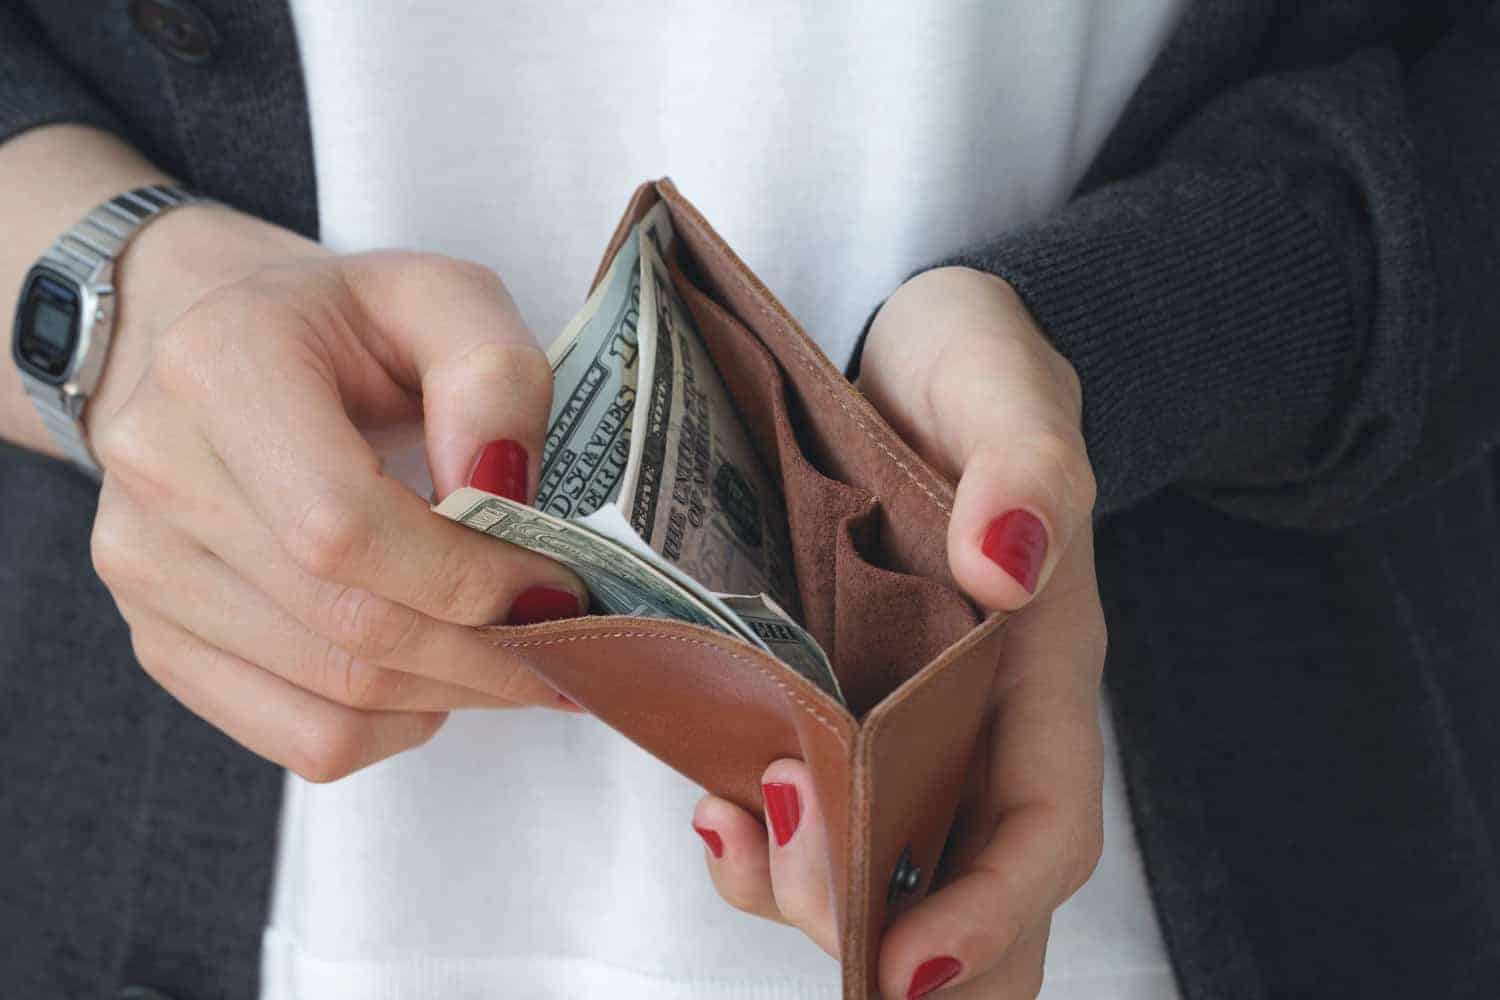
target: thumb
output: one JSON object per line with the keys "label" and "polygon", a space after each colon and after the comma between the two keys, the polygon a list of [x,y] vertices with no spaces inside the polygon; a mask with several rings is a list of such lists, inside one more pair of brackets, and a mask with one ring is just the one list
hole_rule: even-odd
{"label": "thumb", "polygon": [[551,400],[552,369],[498,276],[480,265],[435,255],[387,252],[351,257],[347,275],[370,319],[384,334],[379,350],[389,355],[383,361],[398,379],[421,393],[426,442],[435,494],[439,500],[465,484],[528,503],[534,492]]}
{"label": "thumb", "polygon": [[972,453],[962,472],[948,531],[949,564],[959,584],[983,605],[998,610],[1015,610],[1027,603],[1044,587],[1063,552],[1080,529],[1086,529],[1094,502],[1095,484],[1080,434],[1045,431],[1019,432],[1016,427],[996,428]]}
{"label": "thumb", "polygon": [[1044,355],[1034,343],[1018,349],[1015,341],[990,341],[987,345],[971,344],[956,372],[942,381],[935,408],[942,435],[954,444],[960,477],[948,531],[948,561],[957,581],[977,602],[996,610],[1017,610],[1045,587],[1061,557],[1080,530],[1088,531],[1097,490],[1081,430],[1079,395],[1070,367],[1060,373],[1061,357]]}
{"label": "thumb", "polygon": [[871,324],[860,377],[861,387],[920,453],[940,468],[960,475],[948,532],[948,562],[957,582],[980,604],[996,610],[1018,610],[1043,588],[1075,534],[1088,526],[1097,490],[1081,433],[1082,394],[1077,372],[1048,341],[1017,294],[1004,280],[960,266],[926,271],[909,280],[886,301]]}

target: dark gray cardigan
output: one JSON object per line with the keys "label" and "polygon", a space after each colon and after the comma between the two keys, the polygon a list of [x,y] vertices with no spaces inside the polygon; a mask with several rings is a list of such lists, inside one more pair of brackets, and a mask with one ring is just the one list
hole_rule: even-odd
{"label": "dark gray cardigan", "polygon": [[[1337,997],[1492,998],[1500,994],[1500,628],[1500,466],[1492,456],[1500,414],[1500,5],[1382,0],[1206,0],[1194,5],[1134,97],[1074,201],[1058,213],[952,256],[1010,279],[1084,380],[1087,438],[1101,487],[1098,558],[1112,641],[1107,671],[1134,814],[1167,944],[1186,998]],[[95,489],[59,463],[0,447],[0,994],[19,997],[106,997],[127,983],[149,983],[183,1000],[255,997],[281,775],[180,709],[133,665],[126,628],[89,567],[87,540]],[[312,234],[316,212],[308,121],[295,41],[284,2],[197,1],[209,24],[188,32],[133,27],[124,0],[0,0],[0,140],[42,122],[83,121],[118,130],[165,168],[236,206]]]}

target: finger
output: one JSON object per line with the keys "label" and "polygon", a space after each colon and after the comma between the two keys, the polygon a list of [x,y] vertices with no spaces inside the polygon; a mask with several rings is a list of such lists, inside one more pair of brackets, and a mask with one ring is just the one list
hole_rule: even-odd
{"label": "finger", "polygon": [[977,978],[985,981],[998,970],[1024,967],[1027,931],[1045,920],[1071,891],[1058,875],[1056,838],[1070,836],[1064,827],[1043,809],[1021,810],[1006,817],[989,848],[972,867],[897,919],[883,938],[878,975],[883,995],[905,998],[915,987],[939,982],[954,987]]}
{"label": "finger", "polygon": [[957,581],[979,602],[994,609],[1014,610],[1026,604],[1049,580],[1071,541],[1090,526],[1096,488],[1070,392],[1058,386],[1061,377],[1048,371],[1050,360],[1035,355],[1028,344],[1011,339],[976,337],[965,344],[965,364],[947,364],[937,377],[940,421],[958,447],[961,472],[948,533],[949,560]]}
{"label": "finger", "polygon": [[134,649],[143,668],[191,711],[254,752],[314,782],[334,781],[380,760],[427,742],[447,717],[441,713],[395,712],[364,712],[333,703],[205,642],[144,610],[121,605],[131,626]]}
{"label": "finger", "polygon": [[705,861],[717,892],[731,906],[743,912],[780,923],[785,922],[775,902],[770,875],[767,832],[758,819],[728,800],[706,795],[696,806],[692,822],[693,828],[704,842]]}
{"label": "finger", "polygon": [[383,358],[401,384],[421,387],[428,451],[435,491],[438,498],[467,483],[525,503],[532,495],[551,403],[552,370],[499,277],[479,265],[438,257],[374,253],[348,258],[347,280],[380,332],[380,343],[390,348]]}
{"label": "finger", "polygon": [[[958,267],[932,270],[905,284],[884,305],[873,323],[860,383],[907,440],[937,466],[960,479],[948,531],[950,564],[959,583],[979,602],[993,609],[1013,610],[1027,603],[1047,582],[1075,533],[1089,522],[1096,488],[1081,437],[1081,388],[1074,369],[1046,341],[1014,291],[998,278]],[[912,330],[926,331],[930,336],[910,336]]]}
{"label": "finger", "polygon": [[[482,635],[465,626],[443,621],[368,590],[320,579],[305,572],[282,548],[181,409],[163,392],[144,386],[109,426],[113,462],[105,481],[101,512],[110,511],[109,498],[116,486],[137,505],[156,511],[305,626],[359,660],[483,692],[512,703],[564,707],[553,690],[516,659],[495,649]],[[127,574],[142,560],[128,525],[116,534],[121,543],[111,561]],[[493,609],[475,614],[488,622],[507,620],[511,614],[504,580],[496,577]],[[490,542],[465,531],[473,543]]]}
{"label": "finger", "polygon": [[[100,502],[108,511],[95,546],[104,554],[113,591],[205,641],[331,701],[361,709],[440,711],[471,707],[512,708],[515,703],[481,691],[379,666],[352,654],[305,627],[211,553],[137,506],[129,496],[105,483]],[[129,554],[113,555],[116,546],[129,546]]]}
{"label": "finger", "polygon": [[952,982],[965,982],[1007,961],[1021,939],[1085,882],[1098,861],[1101,845],[1102,741],[1098,724],[1098,680],[1103,658],[1102,619],[1092,581],[1091,542],[1082,537],[1064,562],[1048,590],[1008,634],[997,682],[997,705],[988,739],[983,791],[962,836],[955,840],[947,866],[953,878],[893,923],[883,942],[880,963],[881,987],[892,996],[902,995],[919,968],[941,959],[962,967]]}
{"label": "finger", "polygon": [[1024,934],[1004,960],[981,976],[957,981],[957,976],[944,981],[943,976],[951,974],[951,969],[940,965],[931,966],[921,977],[916,975],[900,998],[929,996],[946,1000],[1031,1000],[1039,995],[1042,987],[1050,920]]}
{"label": "finger", "polygon": [[827,832],[807,765],[795,760],[774,761],[761,778],[770,834],[770,874],[775,904],[785,920],[802,931],[829,955],[838,957],[839,946],[828,851]]}
{"label": "finger", "polygon": [[[583,585],[557,562],[490,540],[478,544],[473,531],[431,514],[426,504],[398,482],[380,474],[380,460],[353,423],[348,410],[391,402],[366,384],[391,376],[343,338],[330,345],[307,333],[307,296],[332,293],[276,288],[269,291],[238,290],[233,297],[212,300],[183,319],[184,332],[169,334],[155,362],[171,395],[186,400],[190,414],[252,508],[299,567],[312,576],[375,593],[441,620],[464,624],[487,624],[525,590],[538,585],[572,594],[583,607]],[[318,301],[324,310],[363,315],[360,303]]]}

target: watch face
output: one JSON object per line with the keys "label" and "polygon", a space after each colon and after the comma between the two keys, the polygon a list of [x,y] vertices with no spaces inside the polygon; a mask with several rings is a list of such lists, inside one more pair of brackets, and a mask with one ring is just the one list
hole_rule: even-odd
{"label": "watch face", "polygon": [[63,381],[78,343],[81,305],[80,294],[75,284],[65,277],[40,267],[33,270],[22,293],[19,304],[13,346],[14,359],[25,370],[46,381],[57,384]]}

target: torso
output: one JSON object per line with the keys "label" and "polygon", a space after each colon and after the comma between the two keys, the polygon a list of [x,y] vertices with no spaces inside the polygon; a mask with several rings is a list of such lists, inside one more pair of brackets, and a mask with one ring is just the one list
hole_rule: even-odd
{"label": "torso", "polygon": [[[624,7],[568,2],[378,5],[292,0],[310,99],[323,240],[341,251],[393,245],[436,250],[484,262],[502,275],[539,339],[549,341],[581,303],[607,238],[636,182],[668,173],[836,360],[842,362],[871,311],[911,271],[948,250],[1053,208],[1076,182],[1173,24],[1183,0],[1029,2],[761,4],[745,9],[646,0]],[[457,713],[431,744],[328,787],[289,779],[263,990],[268,1000],[308,997],[821,997],[837,995],[837,966],[796,932],[736,913],[715,896],[688,820],[699,790],[594,720],[557,712]],[[1054,919],[1046,997],[1171,997],[1172,985],[1135,849],[1112,750],[1106,785],[1107,854],[1093,880]]]}

